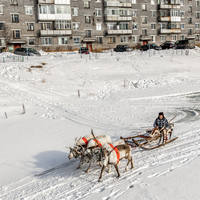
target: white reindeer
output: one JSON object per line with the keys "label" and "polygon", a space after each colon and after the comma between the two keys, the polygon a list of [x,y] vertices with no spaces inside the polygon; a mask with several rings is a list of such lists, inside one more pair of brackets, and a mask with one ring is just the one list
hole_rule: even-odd
{"label": "white reindeer", "polygon": [[134,168],[131,153],[131,147],[129,145],[123,144],[124,145],[119,145],[115,147],[114,148],[112,151],[109,151],[105,148],[101,148],[101,157],[100,161],[103,165],[99,179],[99,182],[102,178],[102,176],[103,172],[108,165],[114,165],[119,177],[121,176],[119,172],[118,165],[119,161],[125,158],[125,159],[129,160],[128,161],[127,165],[125,169],[126,171],[128,170],[128,166],[131,161],[131,169],[133,169]]}

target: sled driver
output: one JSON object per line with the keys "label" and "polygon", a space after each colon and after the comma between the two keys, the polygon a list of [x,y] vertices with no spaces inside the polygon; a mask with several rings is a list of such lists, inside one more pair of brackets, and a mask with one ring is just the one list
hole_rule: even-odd
{"label": "sled driver", "polygon": [[153,125],[154,127],[154,131],[153,135],[162,133],[164,138],[163,142],[164,142],[165,145],[167,139],[167,135],[168,121],[164,116],[164,113],[162,112],[161,111],[158,115],[158,116],[155,121]]}

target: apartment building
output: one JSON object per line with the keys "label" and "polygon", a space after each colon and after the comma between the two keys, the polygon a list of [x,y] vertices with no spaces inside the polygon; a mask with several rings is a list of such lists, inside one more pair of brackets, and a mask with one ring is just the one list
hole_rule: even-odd
{"label": "apartment building", "polygon": [[200,44],[200,0],[0,0],[0,49],[6,49],[12,51],[18,47],[32,47],[36,49],[41,49],[45,51],[53,51],[72,50],[77,49],[81,46],[87,46],[92,50],[99,50],[112,48],[119,44],[127,44],[132,47],[148,43],[154,43],[159,45],[165,41],[175,41],[183,39],[194,39],[197,45]]}

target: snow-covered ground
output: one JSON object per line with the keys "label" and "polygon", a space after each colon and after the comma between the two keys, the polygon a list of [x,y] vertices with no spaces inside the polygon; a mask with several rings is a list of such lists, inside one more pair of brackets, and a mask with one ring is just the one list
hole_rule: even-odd
{"label": "snow-covered ground", "polygon": [[[157,52],[152,51],[150,57],[148,52],[141,53],[137,51],[129,53],[119,53],[111,52],[95,54],[81,56],[76,53],[47,53],[41,52],[42,56],[25,58],[24,62],[13,59],[9,53],[0,54],[0,121],[1,127],[0,150],[0,199],[4,200],[29,199],[113,199],[173,199],[199,199],[200,174],[199,170],[200,162],[200,78],[200,49],[189,50],[189,55],[185,55],[185,51],[177,51],[169,50]],[[122,177],[118,179],[114,167],[111,173],[104,172],[102,182],[97,182],[101,168],[94,163],[89,174],[85,173],[87,164],[77,171],[78,160],[68,160],[69,149],[64,146],[73,146],[75,137],[83,136],[90,133],[92,127],[96,135],[105,134],[110,135],[113,141],[117,140],[122,136],[127,137],[150,127],[161,110],[169,120],[176,115],[173,137],[179,136],[177,140],[160,148],[148,151],[137,148],[132,150],[134,169],[125,172],[126,161],[122,161],[119,167]],[[22,114],[23,110],[23,103],[25,107],[25,114]],[[2,62],[5,56],[5,63]],[[78,98],[78,90],[80,94]]]}

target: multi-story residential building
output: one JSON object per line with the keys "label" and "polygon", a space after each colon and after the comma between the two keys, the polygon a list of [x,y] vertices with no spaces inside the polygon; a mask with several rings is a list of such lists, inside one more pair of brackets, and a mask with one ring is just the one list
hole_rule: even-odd
{"label": "multi-story residential building", "polygon": [[140,44],[151,43],[161,44],[165,41],[175,41],[183,39],[194,39],[197,45],[200,44],[200,0],[0,0],[0,49],[4,48],[11,51],[20,46],[27,47],[31,47],[48,51],[72,50],[77,49],[81,46],[87,46],[92,50],[99,50],[112,48],[119,44],[127,44],[132,47],[136,47]]}

